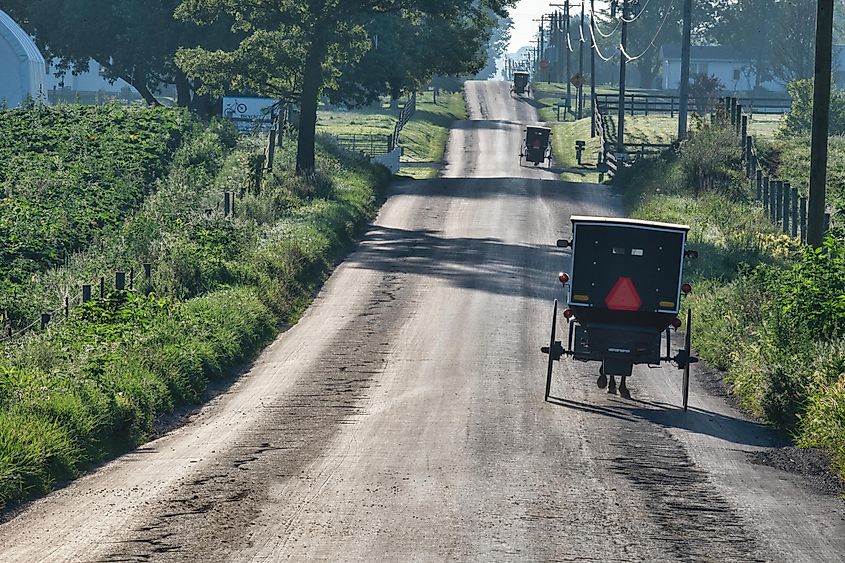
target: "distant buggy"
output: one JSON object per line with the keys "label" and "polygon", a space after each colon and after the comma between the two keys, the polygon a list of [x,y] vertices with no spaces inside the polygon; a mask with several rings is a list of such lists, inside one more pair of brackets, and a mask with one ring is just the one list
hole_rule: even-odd
{"label": "distant buggy", "polygon": [[662,362],[674,362],[683,372],[682,396],[683,408],[688,409],[689,365],[697,360],[691,356],[691,311],[687,312],[684,348],[671,355],[670,329],[681,327],[679,315],[682,295],[691,293],[692,287],[682,281],[684,259],[697,257],[697,252],[685,249],[689,226],[619,218],[572,216],[572,241],[558,241],[557,247],[572,248],[571,271],[559,276],[565,288],[567,307],[563,312],[567,330],[566,346],[556,339],[558,301],[555,299],[549,347],[540,349],[549,355],[545,396],[549,398],[554,362],[566,355],[583,362],[600,362],[598,386],[616,393],[616,376],[621,377],[619,393],[629,398],[626,381],[632,374],[633,366],[640,364],[656,365]]}
{"label": "distant buggy", "polygon": [[551,148],[550,139],[552,134],[551,129],[544,127],[532,126],[528,126],[525,131],[525,136],[522,149],[520,155],[520,163],[522,164],[523,159],[538,166],[546,161],[551,162]]}
{"label": "distant buggy", "polygon": [[529,73],[524,71],[516,71],[513,75],[513,83],[511,87],[511,92],[521,96],[524,95],[530,95],[529,77]]}

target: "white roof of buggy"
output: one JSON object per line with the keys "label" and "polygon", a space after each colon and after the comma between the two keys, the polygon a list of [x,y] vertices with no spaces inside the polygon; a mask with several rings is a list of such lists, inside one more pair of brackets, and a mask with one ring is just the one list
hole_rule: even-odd
{"label": "white roof of buggy", "polygon": [[573,224],[582,222],[599,223],[605,223],[611,225],[618,225],[635,227],[654,228],[682,231],[689,231],[690,227],[686,225],[649,221],[626,218],[603,217],[597,216],[580,216],[576,215],[570,217]]}

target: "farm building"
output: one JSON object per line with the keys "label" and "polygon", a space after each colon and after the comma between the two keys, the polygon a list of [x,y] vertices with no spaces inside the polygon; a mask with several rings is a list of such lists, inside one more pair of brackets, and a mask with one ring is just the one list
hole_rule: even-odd
{"label": "farm building", "polygon": [[46,66],[44,59],[31,37],[10,17],[0,9],[0,101],[11,107],[16,107],[28,97],[44,99],[45,92]]}

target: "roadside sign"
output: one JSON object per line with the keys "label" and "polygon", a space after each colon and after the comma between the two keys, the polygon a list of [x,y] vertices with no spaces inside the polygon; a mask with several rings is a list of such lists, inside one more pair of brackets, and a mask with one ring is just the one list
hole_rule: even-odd
{"label": "roadside sign", "polygon": [[270,98],[248,97],[240,97],[228,96],[223,98],[223,116],[234,121],[240,127],[250,127],[256,125],[269,125],[271,121],[271,113],[273,106],[277,104],[277,100]]}
{"label": "roadside sign", "polygon": [[550,62],[548,60],[544,59],[543,58],[540,62],[540,68],[543,70],[548,70],[550,66]]}
{"label": "roadside sign", "polygon": [[584,76],[579,73],[575,73],[570,80],[570,84],[571,84],[577,88],[578,88],[582,87],[585,83],[585,81]]}

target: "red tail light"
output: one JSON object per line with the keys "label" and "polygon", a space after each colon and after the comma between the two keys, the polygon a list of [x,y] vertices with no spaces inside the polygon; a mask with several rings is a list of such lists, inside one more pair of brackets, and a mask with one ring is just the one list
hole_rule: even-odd
{"label": "red tail light", "polygon": [[569,275],[566,273],[562,272],[561,274],[560,272],[558,278],[562,284],[565,284],[569,282]]}
{"label": "red tail light", "polygon": [[689,294],[692,292],[692,288],[691,284],[687,283],[683,283],[681,287],[681,291],[685,294]]}
{"label": "red tail light", "polygon": [[573,311],[570,309],[566,309],[563,311],[563,315],[567,320],[572,318],[574,315]]}
{"label": "red tail light", "polygon": [[682,324],[681,320],[676,317],[676,318],[673,319],[671,323],[673,327],[677,329],[681,327],[683,325]]}

